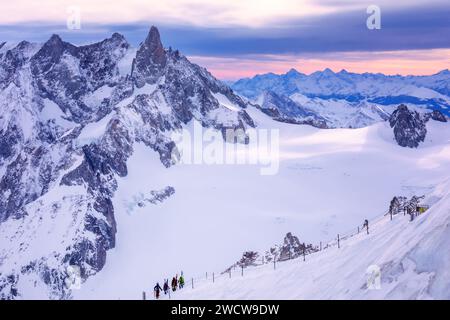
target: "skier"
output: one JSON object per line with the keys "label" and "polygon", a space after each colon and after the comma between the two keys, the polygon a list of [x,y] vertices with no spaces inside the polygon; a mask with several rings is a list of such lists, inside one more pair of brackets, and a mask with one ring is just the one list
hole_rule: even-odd
{"label": "skier", "polygon": [[175,292],[177,288],[178,282],[176,277],[173,277],[171,284],[172,286],[172,291],[173,291]]}
{"label": "skier", "polygon": [[157,299],[159,299],[160,293],[160,292],[162,289],[159,284],[158,282],[154,288],[154,292],[156,300]]}
{"label": "skier", "polygon": [[184,284],[185,284],[183,275],[181,275],[179,279],[179,287],[181,290],[184,286]]}
{"label": "skier", "polygon": [[165,279],[163,287],[164,294],[166,295],[168,293],[169,289],[168,279]]}

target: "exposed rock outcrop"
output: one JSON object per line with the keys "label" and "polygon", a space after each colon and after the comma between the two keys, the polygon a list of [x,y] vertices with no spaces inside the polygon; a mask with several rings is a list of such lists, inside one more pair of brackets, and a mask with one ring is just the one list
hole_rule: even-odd
{"label": "exposed rock outcrop", "polygon": [[417,111],[410,111],[407,106],[402,104],[393,112],[389,120],[389,123],[394,132],[395,139],[399,145],[403,147],[416,148],[418,147],[420,143],[424,141],[426,136],[427,131],[426,126],[426,122]]}

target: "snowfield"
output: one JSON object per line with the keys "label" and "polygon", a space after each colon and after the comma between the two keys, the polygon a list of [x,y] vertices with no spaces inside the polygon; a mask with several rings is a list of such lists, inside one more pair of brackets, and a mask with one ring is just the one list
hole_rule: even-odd
{"label": "snowfield", "polygon": [[[316,244],[333,240],[337,234],[356,229],[366,219],[378,218],[387,212],[390,200],[396,195],[428,195],[427,201],[434,204],[431,210],[412,223],[402,216],[380,221],[369,236],[362,234],[344,242],[342,249],[333,248],[308,256],[306,264],[299,260],[279,264],[275,272],[270,264],[255,270],[245,269],[245,278],[220,279],[213,285],[205,281],[174,296],[178,299],[202,299],[397,298],[450,298],[448,266],[448,229],[450,201],[444,181],[450,176],[450,126],[446,123],[429,121],[427,140],[417,149],[402,148],[395,143],[392,131],[386,122],[359,129],[317,129],[313,127],[280,123],[254,109],[247,111],[260,128],[280,129],[280,165],[278,175],[262,176],[257,165],[176,165],[168,169],[162,165],[156,152],[138,144],[128,162],[129,171],[127,176],[119,180],[119,188],[114,199],[118,229],[116,247],[109,252],[105,269],[85,282],[80,290],[73,290],[74,299],[141,299],[143,290],[151,294],[154,284],[183,271],[189,288],[191,278],[205,278],[205,272],[218,274],[239,258],[244,250],[259,251],[280,242],[287,232],[293,232],[303,242]],[[131,200],[171,185],[176,193],[160,204],[130,205]],[[382,290],[365,290],[366,269],[374,263],[382,268]]]}

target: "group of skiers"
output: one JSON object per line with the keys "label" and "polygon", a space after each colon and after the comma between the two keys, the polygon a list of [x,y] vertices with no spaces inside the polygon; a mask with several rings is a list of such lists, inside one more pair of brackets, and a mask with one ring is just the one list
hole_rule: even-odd
{"label": "group of skiers", "polygon": [[[172,278],[171,285],[171,289],[174,293],[177,289],[181,289],[184,287],[185,281],[183,276],[183,272],[182,271],[180,277],[178,277],[178,274]],[[169,294],[170,290],[169,283],[169,279],[165,279],[164,282],[162,289],[158,282],[154,288],[154,294],[156,299],[159,299],[160,295],[160,292],[163,291],[165,295]]]}

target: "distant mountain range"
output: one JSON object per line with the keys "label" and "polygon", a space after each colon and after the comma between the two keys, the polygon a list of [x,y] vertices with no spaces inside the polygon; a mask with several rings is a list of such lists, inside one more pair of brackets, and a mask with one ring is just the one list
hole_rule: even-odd
{"label": "distant mountain range", "polygon": [[[330,69],[307,76],[292,70],[284,75],[269,74],[241,80],[233,84],[234,91],[203,68],[191,62],[177,50],[164,48],[157,29],[152,27],[143,42],[133,49],[123,35],[116,33],[101,42],[77,47],[54,35],[41,45],[23,41],[17,44],[0,43],[0,299],[73,299],[72,275],[76,273],[82,283],[102,270],[106,264],[108,252],[116,247],[118,230],[128,227],[117,219],[123,196],[127,206],[144,207],[145,203],[156,204],[182,193],[181,201],[191,196],[167,184],[150,189],[150,184],[143,186],[136,195],[130,196],[120,184],[129,173],[151,168],[151,174],[140,174],[136,181],[151,180],[160,172],[165,172],[177,163],[178,150],[173,135],[197,122],[222,134],[225,140],[228,128],[246,132],[258,126],[258,119],[268,120],[275,127],[280,124],[259,113],[256,108],[278,121],[310,125],[321,128],[367,126],[374,122],[388,119],[394,133],[389,140],[405,147],[415,148],[425,141],[428,125],[438,134],[431,132],[432,137],[448,135],[445,126],[427,120],[446,122],[442,113],[416,112],[432,109],[440,110],[448,116],[450,72],[446,71],[427,77],[393,77],[376,74],[333,73]],[[205,188],[197,192],[202,198],[191,211],[203,207],[203,199],[215,198],[204,192],[222,184],[223,175],[203,184]],[[129,160],[142,148],[156,154],[161,163],[154,167],[148,167],[149,156],[133,163]],[[239,179],[225,185],[234,190],[246,178],[239,170]],[[154,219],[143,234],[162,228]],[[190,209],[180,202],[176,210],[185,216]],[[239,192],[253,200],[248,189]],[[227,197],[226,202],[240,204],[238,200]],[[188,180],[201,179],[206,176],[192,176]],[[260,201],[260,192],[256,195],[253,204]],[[304,183],[295,176],[296,183]]]}
{"label": "distant mountain range", "polygon": [[405,104],[419,112],[423,111],[438,110],[450,117],[450,70],[444,70],[436,74],[428,76],[391,76],[378,73],[351,73],[344,70],[336,73],[329,69],[307,75],[291,69],[288,73],[279,75],[272,73],[265,74],[239,80],[232,84],[232,89],[242,96],[259,105],[264,112],[273,116],[276,120],[294,123],[308,123],[320,127],[324,127],[324,121],[328,128],[341,127],[363,127],[378,121],[386,120],[396,107],[400,104]]}
{"label": "distant mountain range", "polygon": [[[75,46],[54,35],[42,45],[23,41],[15,45],[0,43],[0,233],[0,299],[43,297],[63,299],[71,298],[71,288],[65,282],[68,278],[67,268],[77,268],[83,281],[101,270],[106,262],[107,251],[115,247],[117,230],[113,198],[118,186],[118,178],[128,175],[127,161],[138,142],[158,153],[163,166],[169,167],[176,163],[171,154],[176,146],[170,135],[195,119],[204,127],[213,128],[225,134],[226,129],[247,129],[255,125],[245,110],[248,105],[228,87],[211,75],[207,70],[192,63],[177,50],[164,49],[158,30],[153,26],[139,48],[132,48],[123,36],[117,33],[100,42],[83,46]],[[154,197],[145,201],[161,201],[175,192],[173,188],[168,187],[161,191],[148,192]],[[26,289],[34,284],[45,284],[40,292]]]}

